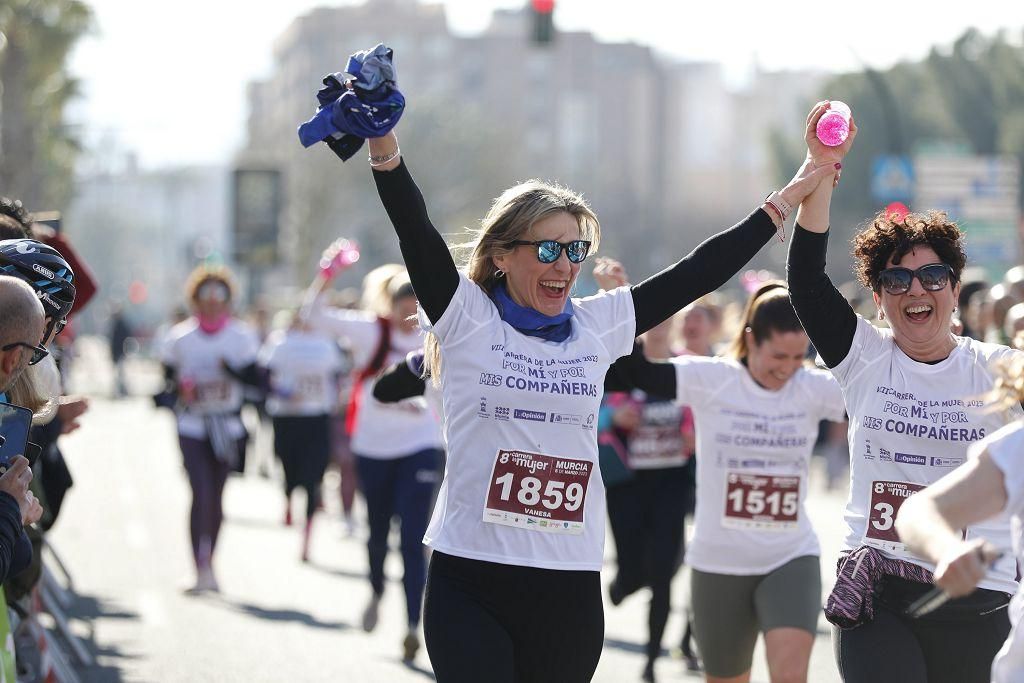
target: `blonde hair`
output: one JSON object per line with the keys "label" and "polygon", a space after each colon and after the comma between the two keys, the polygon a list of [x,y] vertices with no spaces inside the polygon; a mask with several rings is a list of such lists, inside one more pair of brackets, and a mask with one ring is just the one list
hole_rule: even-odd
{"label": "blonde hair", "polygon": [[[581,195],[560,185],[533,179],[509,188],[496,198],[477,230],[467,230],[471,239],[454,247],[455,255],[466,254],[464,266],[467,277],[490,294],[503,276],[494,263],[493,257],[505,255],[512,252],[511,242],[528,236],[535,223],[560,212],[570,213],[579,225],[580,239],[591,241],[591,255],[597,251],[600,241],[600,225],[596,215]],[[424,373],[432,376],[435,386],[440,383],[441,354],[437,338],[433,333],[428,333],[425,343]]]}
{"label": "blonde hair", "polygon": [[406,268],[397,264],[384,264],[370,271],[363,279],[363,291],[360,307],[383,318],[390,317],[395,299],[410,282]]}
{"label": "blonde hair", "polygon": [[1015,354],[1011,359],[1000,362],[995,365],[996,379],[993,389],[985,396],[986,402],[992,411],[1007,411],[1015,405],[1019,405],[1024,399],[1024,357]]}
{"label": "blonde hair", "polygon": [[56,415],[59,397],[61,392],[59,371],[51,354],[36,365],[26,367],[7,391],[7,397],[9,403],[27,408],[33,412],[33,425],[47,425]]}
{"label": "blonde hair", "polygon": [[229,302],[235,301],[238,289],[233,275],[229,269],[221,265],[213,266],[204,264],[197,267],[190,273],[186,281],[185,288],[186,299],[191,306],[196,302],[200,287],[207,282],[217,282],[223,284],[228,291]]}

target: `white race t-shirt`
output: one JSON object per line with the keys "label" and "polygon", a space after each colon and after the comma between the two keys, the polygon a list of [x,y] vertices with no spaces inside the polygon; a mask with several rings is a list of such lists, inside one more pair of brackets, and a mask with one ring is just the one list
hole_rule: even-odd
{"label": "white race t-shirt", "polygon": [[[976,457],[986,448],[992,461],[1003,473],[1007,502],[1003,512],[1010,515],[1015,557],[1019,565],[1024,562],[1024,423],[1015,421],[970,448],[971,457]],[[1024,610],[1024,588],[1019,588],[1009,607],[1009,616],[1012,626],[1011,632],[1005,643],[993,661],[992,672],[992,683],[1018,683],[1024,679],[1024,637],[1020,625]]]}
{"label": "white race t-shirt", "polygon": [[[934,571],[934,565],[913,555],[899,540],[894,524],[899,508],[909,495],[931,484],[966,460],[969,445],[998,430],[1008,421],[1001,412],[986,410],[984,395],[994,387],[993,363],[1021,353],[1007,347],[957,337],[957,346],[947,358],[935,364],[916,362],[896,346],[891,330],[876,328],[859,316],[851,349],[845,359],[831,370],[843,388],[850,417],[849,439],[851,482],[845,517],[847,532],[843,543],[846,550],[868,545],[884,552],[888,556],[905,560]],[[984,588],[1013,593],[1017,588],[1015,559],[1007,552],[979,585]],[[1009,550],[1011,543],[1008,517],[1004,516],[967,528],[967,538],[982,536],[1001,549]],[[1022,415],[1019,406],[1010,411],[1012,419]]]}
{"label": "white race t-shirt", "polygon": [[175,368],[179,386],[194,387],[195,402],[185,406],[178,414],[178,431],[183,436],[199,439],[207,438],[202,416],[217,414],[234,415],[228,422],[229,435],[238,439],[245,434],[244,427],[238,415],[243,401],[242,384],[227,373],[222,366],[223,361],[236,370],[252,364],[256,361],[259,342],[252,328],[237,319],[232,319],[220,330],[212,335],[202,332],[195,317],[171,327],[164,350],[163,363]]}
{"label": "white race t-shirt", "polygon": [[[364,382],[361,387],[351,449],[356,455],[378,459],[392,459],[407,456],[428,448],[441,448],[442,442],[437,418],[422,396],[391,403],[381,403],[372,397],[372,382]],[[319,305],[319,297],[308,312],[308,320],[315,329],[347,341],[354,355],[354,364],[357,371],[361,370],[371,361],[380,341],[381,328],[376,316],[367,312],[325,308]],[[390,332],[390,347],[382,368],[403,360],[409,352],[422,348],[424,336],[418,329],[411,333],[405,333],[392,326]]]}
{"label": "white race t-shirt", "polygon": [[[631,351],[636,324],[631,292],[625,288],[574,301],[571,336],[564,342],[551,342],[522,334],[501,320],[495,305],[482,288],[460,275],[459,287],[441,319],[432,327],[442,346],[441,385],[448,457],[445,475],[424,541],[433,548],[444,553],[477,560],[550,569],[599,571],[603,560],[605,513],[604,489],[598,469],[596,431],[604,378],[610,363]],[[421,311],[421,325],[430,326]]]}
{"label": "white race t-shirt", "polygon": [[842,421],[845,409],[839,384],[826,372],[801,367],[778,392],[758,386],[745,366],[734,359],[683,356],[672,359],[677,371],[677,401],[692,408],[696,427],[697,450],[697,500],[693,540],[687,544],[686,563],[702,572],[738,575],[766,574],[797,557],[820,554],[820,547],[805,507],[808,485],[809,462],[821,419]]}
{"label": "white race t-shirt", "polygon": [[338,375],[343,366],[341,353],[336,343],[323,334],[296,330],[282,330],[272,333],[260,351],[259,364],[269,370],[271,390],[266,402],[267,413],[272,417],[287,416],[313,416],[335,413],[338,401]]}

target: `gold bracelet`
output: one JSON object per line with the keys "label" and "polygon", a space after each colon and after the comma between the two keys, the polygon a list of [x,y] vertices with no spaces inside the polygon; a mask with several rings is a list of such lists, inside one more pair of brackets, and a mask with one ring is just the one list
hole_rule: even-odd
{"label": "gold bracelet", "polygon": [[391,153],[380,156],[369,155],[368,160],[371,167],[376,167],[381,166],[391,161],[399,156],[401,152],[399,147],[395,147],[397,148]]}

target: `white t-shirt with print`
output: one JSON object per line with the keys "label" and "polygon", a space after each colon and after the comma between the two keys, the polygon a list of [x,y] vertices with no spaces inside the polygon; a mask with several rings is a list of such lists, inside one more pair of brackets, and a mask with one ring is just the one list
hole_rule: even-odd
{"label": "white t-shirt with print", "polygon": [[677,368],[677,401],[692,408],[696,427],[697,453],[697,500],[693,538],[686,548],[686,563],[702,572],[738,575],[766,574],[798,556],[820,555],[820,548],[805,506],[808,489],[809,462],[821,419],[842,421],[845,409],[839,384],[826,372],[801,367],[778,392],[765,389],[754,381],[746,367],[735,359],[682,356],[671,359]]}
{"label": "white t-shirt with print", "polygon": [[[377,459],[392,459],[407,456],[428,448],[441,448],[442,442],[437,418],[422,396],[391,403],[381,403],[372,397],[372,381],[362,384],[351,447],[354,454]],[[315,329],[346,341],[353,353],[356,372],[360,371],[371,361],[380,341],[381,328],[376,316],[368,312],[322,307],[318,298],[308,311],[307,319]],[[406,334],[392,325],[390,332],[390,347],[381,369],[404,359],[409,352],[422,348],[424,338],[421,329]]]}
{"label": "white t-shirt with print", "polygon": [[[1024,566],[1024,498],[1024,422],[1018,421],[1004,427],[970,448],[970,457],[977,457],[986,448],[993,463],[1002,471],[1007,501],[1003,511],[1011,516],[1011,524],[1015,556],[1019,565]],[[992,683],[1017,683],[1024,680],[1024,634],[1021,630],[1021,620],[1024,615],[1024,588],[1019,588],[1009,607],[1009,618],[1013,627],[1005,643],[993,661],[992,670]]]}
{"label": "white t-shirt with print", "polygon": [[[899,540],[894,525],[899,508],[909,495],[928,486],[965,461],[969,446],[1006,424],[1005,414],[986,409],[984,396],[994,385],[993,364],[1021,353],[1009,348],[957,336],[957,346],[947,358],[935,364],[914,361],[896,346],[891,330],[876,328],[860,316],[849,354],[832,371],[844,390],[850,421],[849,440],[851,480],[845,515],[846,533],[843,546],[850,550],[866,544],[894,558],[902,559],[934,571],[934,565],[913,555]],[[979,585],[984,588],[1011,593],[1017,589],[1015,560],[1008,551]],[[967,528],[967,538],[982,536],[1001,549],[1010,551],[1010,525],[1006,515]],[[1019,406],[1010,411],[1013,418],[1022,415]]]}
{"label": "white t-shirt with print", "polygon": [[236,319],[229,320],[223,328],[214,334],[207,334],[201,330],[195,317],[171,327],[164,350],[163,363],[175,368],[179,386],[185,388],[191,385],[196,400],[178,412],[178,431],[183,436],[199,439],[207,438],[202,416],[216,414],[234,414],[227,424],[231,437],[239,438],[245,434],[244,427],[238,415],[243,401],[243,385],[222,368],[224,362],[234,369],[241,369],[256,362],[259,343],[254,331],[245,323]]}
{"label": "white t-shirt with print", "polygon": [[323,334],[297,330],[281,330],[271,333],[259,354],[259,364],[270,372],[271,391],[266,400],[267,413],[272,417],[287,416],[310,416],[330,414],[337,410],[338,396],[338,384],[337,377],[343,366],[341,353],[336,343]]}
{"label": "white t-shirt with print", "polygon": [[[503,321],[492,301],[482,288],[460,275],[460,283],[443,316],[433,326],[442,347],[441,381],[445,440],[448,452],[445,475],[424,541],[437,551],[471,559],[547,569],[600,571],[603,558],[605,523],[605,496],[597,461],[597,421],[605,375],[611,362],[631,351],[635,328],[635,311],[628,287],[573,301],[572,335],[563,342],[551,342],[522,334]],[[421,311],[421,325],[430,326]]]}

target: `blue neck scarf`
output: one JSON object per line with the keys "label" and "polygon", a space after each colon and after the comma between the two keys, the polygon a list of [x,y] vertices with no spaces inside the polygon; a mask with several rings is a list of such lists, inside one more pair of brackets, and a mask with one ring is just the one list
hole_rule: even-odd
{"label": "blue neck scarf", "polygon": [[571,335],[571,321],[574,311],[571,299],[567,299],[562,313],[554,316],[547,316],[531,308],[522,306],[513,301],[509,295],[505,283],[501,281],[492,292],[493,298],[502,319],[523,334],[543,339],[547,341],[562,342]]}

